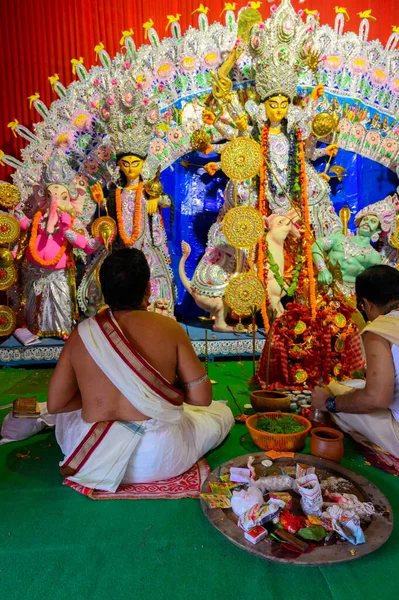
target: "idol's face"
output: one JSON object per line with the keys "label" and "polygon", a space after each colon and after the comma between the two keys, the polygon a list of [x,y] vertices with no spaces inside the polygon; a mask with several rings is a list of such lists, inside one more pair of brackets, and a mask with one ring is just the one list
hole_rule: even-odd
{"label": "idol's face", "polygon": [[70,208],[70,194],[68,189],[64,185],[58,184],[50,184],[47,188],[47,197],[49,201],[49,204],[55,203],[59,209]]}
{"label": "idol's face", "polygon": [[376,232],[380,232],[380,223],[379,218],[375,215],[370,214],[364,216],[361,220],[359,224],[358,231],[358,235],[365,237],[370,237]]}
{"label": "idol's face", "polygon": [[143,166],[144,160],[138,157],[133,155],[124,156],[117,162],[121,170],[129,180],[133,180],[138,178],[142,170]]}
{"label": "idol's face", "polygon": [[278,95],[267,99],[265,103],[265,108],[267,117],[270,122],[280,122],[286,115],[288,110],[289,102],[288,98],[282,95]]}

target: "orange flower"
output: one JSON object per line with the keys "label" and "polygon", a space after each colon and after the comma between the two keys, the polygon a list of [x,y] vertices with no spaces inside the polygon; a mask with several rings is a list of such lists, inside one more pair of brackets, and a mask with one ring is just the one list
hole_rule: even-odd
{"label": "orange flower", "polygon": [[300,148],[299,156],[300,166],[300,175],[302,198],[303,216],[305,224],[305,249],[309,283],[309,298],[311,313],[313,320],[316,316],[316,300],[313,261],[311,247],[312,249],[312,238],[310,221],[309,216],[309,209],[307,188],[305,154],[301,131],[298,129],[297,135]]}
{"label": "orange flower", "polygon": [[[29,249],[33,259],[39,264],[43,267],[55,266],[60,260],[65,253],[68,243],[67,239],[65,237],[59,251],[52,259],[48,260],[41,258],[37,251],[36,242],[37,241],[38,229],[40,222],[44,214],[44,211],[37,211],[34,216],[32,224],[32,230],[31,237],[29,243]],[[71,228],[73,224],[73,220],[71,226]]]}
{"label": "orange flower", "polygon": [[136,193],[134,212],[134,216],[133,231],[131,236],[127,237],[124,225],[122,211],[121,192],[121,188],[117,188],[115,197],[116,201],[116,210],[119,234],[125,246],[132,247],[137,240],[140,232],[141,203],[141,197],[143,189],[143,182],[140,182],[137,188]]}

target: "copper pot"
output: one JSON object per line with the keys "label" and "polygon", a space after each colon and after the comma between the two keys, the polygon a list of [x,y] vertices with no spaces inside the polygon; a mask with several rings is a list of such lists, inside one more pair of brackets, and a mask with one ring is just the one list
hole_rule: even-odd
{"label": "copper pot", "polygon": [[289,412],[290,406],[290,399],[287,394],[280,392],[264,390],[256,390],[250,393],[250,401],[253,408],[256,412],[280,411],[285,412]]}
{"label": "copper pot", "polygon": [[343,437],[344,437],[342,432],[333,428],[323,427],[315,427],[311,432],[310,451],[312,455],[336,462],[340,462],[344,454]]}

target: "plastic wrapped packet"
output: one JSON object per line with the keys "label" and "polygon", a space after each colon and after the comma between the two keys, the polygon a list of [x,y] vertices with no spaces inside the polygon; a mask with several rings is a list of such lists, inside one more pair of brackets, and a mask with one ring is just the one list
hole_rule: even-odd
{"label": "plastic wrapped packet", "polygon": [[251,481],[251,473],[249,469],[248,468],[232,467],[230,469],[230,478],[231,482],[240,483],[250,483]]}
{"label": "plastic wrapped packet", "polygon": [[271,492],[278,492],[288,490],[293,488],[294,480],[290,476],[284,475],[274,476],[262,477],[255,482],[255,484],[264,494],[266,491]]}
{"label": "plastic wrapped packet", "polygon": [[358,518],[354,515],[352,511],[345,511],[337,505],[331,506],[325,511],[324,515],[331,518],[332,528],[342,537],[354,545],[365,543],[366,540]]}
{"label": "plastic wrapped packet", "polygon": [[296,466],[296,479],[300,479],[305,476],[311,474],[315,474],[315,468],[316,467],[301,463],[297,463]]}
{"label": "plastic wrapped packet", "polygon": [[294,490],[301,495],[301,505],[303,512],[307,515],[320,516],[322,513],[323,500],[319,481],[317,475],[312,473],[295,480]]}
{"label": "plastic wrapped packet", "polygon": [[271,499],[276,499],[284,501],[286,505],[285,509],[291,510],[292,508],[292,496],[287,492],[270,492],[269,497]]}
{"label": "plastic wrapped packet", "polygon": [[280,500],[270,500],[265,504],[261,505],[257,504],[243,514],[239,517],[238,524],[245,532],[258,525],[264,526],[267,522],[272,521],[278,517],[279,513],[286,504]]}
{"label": "plastic wrapped packet", "polygon": [[238,516],[242,515],[256,504],[261,505],[263,504],[263,495],[259,488],[254,485],[250,485],[247,490],[243,489],[238,491],[234,490],[231,500],[231,504],[233,512]]}

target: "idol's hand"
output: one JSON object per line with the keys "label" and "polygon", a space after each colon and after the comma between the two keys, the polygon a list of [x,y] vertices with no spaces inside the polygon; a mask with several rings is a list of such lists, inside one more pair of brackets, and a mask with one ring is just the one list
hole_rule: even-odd
{"label": "idol's hand", "polygon": [[210,162],[203,166],[203,167],[206,172],[211,176],[214,176],[216,172],[219,168],[217,163],[213,162]]}
{"label": "idol's hand", "polygon": [[324,96],[324,86],[325,85],[322,84],[318,85],[314,88],[313,89],[311,93],[311,98],[314,100],[318,100],[323,94]]}
{"label": "idol's hand", "polygon": [[68,230],[70,228],[71,222],[71,217],[68,213],[64,212],[62,212],[59,216],[58,222],[60,230],[64,232]]}
{"label": "idol's hand", "polygon": [[323,285],[329,285],[333,282],[333,277],[331,273],[329,272],[327,268],[324,268],[323,270],[319,272],[318,277],[318,282]]}
{"label": "idol's hand", "polygon": [[154,215],[157,210],[159,199],[159,197],[155,198],[153,198],[147,201],[147,211],[148,215]]}
{"label": "idol's hand", "polygon": [[334,157],[337,155],[338,151],[339,148],[337,144],[331,144],[326,147],[326,154],[330,157]]}
{"label": "idol's hand", "polygon": [[216,117],[212,111],[208,109],[205,109],[202,114],[202,119],[205,124],[211,125],[215,122],[216,118]]}
{"label": "idol's hand", "polygon": [[327,183],[331,180],[331,176],[330,176],[326,173],[320,173],[320,175]]}
{"label": "idol's hand", "polygon": [[235,121],[235,125],[237,129],[241,132],[245,132],[246,131],[248,127],[248,123],[247,118],[246,116],[241,116]]}
{"label": "idol's hand", "polygon": [[104,196],[101,184],[97,182],[97,183],[90,187],[90,190],[93,198],[98,205],[102,204],[104,200]]}
{"label": "idol's hand", "polygon": [[326,411],[325,403],[326,399],[330,396],[329,390],[323,387],[317,386],[312,391],[311,399],[313,407],[317,409]]}

